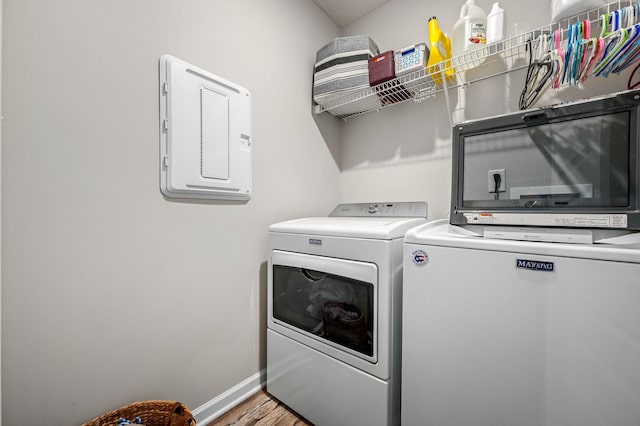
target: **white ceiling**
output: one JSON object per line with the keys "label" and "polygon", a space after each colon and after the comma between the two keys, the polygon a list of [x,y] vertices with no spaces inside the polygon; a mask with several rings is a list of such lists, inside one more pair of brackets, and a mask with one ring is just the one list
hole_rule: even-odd
{"label": "white ceiling", "polygon": [[344,27],[390,0],[313,0],[319,7],[341,27]]}

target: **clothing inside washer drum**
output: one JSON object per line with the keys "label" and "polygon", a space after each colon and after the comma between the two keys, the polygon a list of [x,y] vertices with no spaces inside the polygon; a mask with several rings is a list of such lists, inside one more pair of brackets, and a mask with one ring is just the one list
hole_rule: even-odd
{"label": "clothing inside washer drum", "polygon": [[288,283],[287,300],[291,309],[298,310],[319,321],[323,320],[323,305],[328,301],[350,303],[357,303],[356,293],[350,285],[335,278],[330,275],[304,269],[300,269],[300,273],[291,274]]}
{"label": "clothing inside washer drum", "polygon": [[348,342],[357,345],[365,343],[368,338],[364,315],[356,306],[351,304],[338,302],[326,302],[323,307],[324,313],[325,332],[326,336],[337,341]]}

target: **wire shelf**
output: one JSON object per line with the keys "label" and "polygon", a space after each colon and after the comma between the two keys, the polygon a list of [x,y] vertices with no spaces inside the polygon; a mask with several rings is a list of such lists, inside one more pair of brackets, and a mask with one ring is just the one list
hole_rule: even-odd
{"label": "wire shelf", "polygon": [[[527,57],[527,41],[535,38],[542,34],[550,34],[559,29],[565,38],[568,28],[575,22],[590,20],[593,31],[599,29],[601,16],[627,6],[635,5],[635,0],[618,0],[562,20],[477,49],[430,67],[431,73],[425,68],[378,85],[343,93],[341,96],[323,104],[314,106],[315,113],[327,112],[344,120],[369,112],[376,111],[408,101],[421,102],[432,97],[437,93],[514,71],[528,66]],[[443,78],[452,68],[453,78]]]}

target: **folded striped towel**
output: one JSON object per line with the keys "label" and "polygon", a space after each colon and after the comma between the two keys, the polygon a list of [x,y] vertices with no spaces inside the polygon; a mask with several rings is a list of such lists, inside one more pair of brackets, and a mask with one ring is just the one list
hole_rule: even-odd
{"label": "folded striped towel", "polygon": [[360,35],[347,37],[337,38],[317,51],[314,72],[313,98],[315,102],[321,105],[351,92],[360,90],[369,86],[368,60],[379,53],[378,45],[367,35]]}

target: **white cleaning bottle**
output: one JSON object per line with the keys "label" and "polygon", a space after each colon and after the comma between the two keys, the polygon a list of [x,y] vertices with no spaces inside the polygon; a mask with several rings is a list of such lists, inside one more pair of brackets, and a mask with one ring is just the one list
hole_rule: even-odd
{"label": "white cleaning bottle", "polygon": [[458,56],[483,47],[486,43],[486,37],[487,15],[480,7],[475,4],[475,0],[467,0],[461,9],[460,16],[453,28],[452,39],[452,52],[453,56]]}
{"label": "white cleaning bottle", "polygon": [[492,8],[487,17],[486,43],[488,44],[496,42],[501,41],[505,38],[505,18],[504,9],[500,8],[498,1],[492,4]]}

